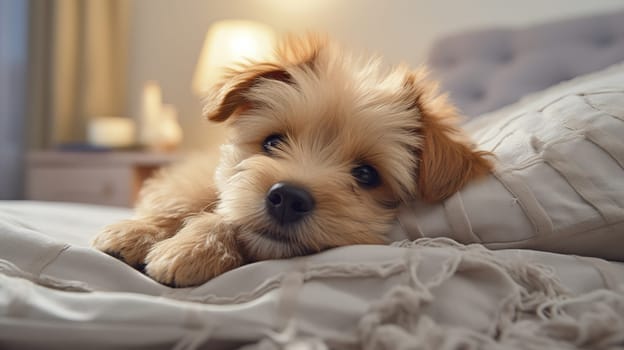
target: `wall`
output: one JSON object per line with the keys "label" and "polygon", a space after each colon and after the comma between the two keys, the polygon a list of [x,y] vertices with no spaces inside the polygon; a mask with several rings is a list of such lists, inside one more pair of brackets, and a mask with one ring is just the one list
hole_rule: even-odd
{"label": "wall", "polygon": [[130,103],[127,110],[132,115],[137,115],[140,90],[144,81],[154,79],[162,84],[164,102],[176,105],[186,137],[184,146],[188,148],[211,146],[220,143],[222,130],[205,122],[200,124],[200,102],[190,91],[191,79],[205,34],[211,23],[217,20],[235,18],[263,21],[280,31],[322,30],[356,47],[383,54],[392,63],[405,61],[415,66],[424,61],[428,47],[435,38],[450,32],[487,26],[523,26],[548,20],[596,13],[624,7],[624,2],[617,0],[534,0],[512,1],[488,0],[459,1],[445,0],[241,0],[219,1],[186,0],[135,0],[131,2],[132,8],[129,79]]}

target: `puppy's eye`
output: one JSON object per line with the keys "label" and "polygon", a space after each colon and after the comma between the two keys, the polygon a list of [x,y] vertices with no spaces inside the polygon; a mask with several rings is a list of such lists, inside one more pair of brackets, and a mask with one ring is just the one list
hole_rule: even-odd
{"label": "puppy's eye", "polygon": [[263,142],[263,149],[267,154],[271,154],[275,149],[279,148],[280,144],[282,143],[284,139],[283,135],[279,134],[272,134],[267,137]]}
{"label": "puppy's eye", "polygon": [[376,169],[369,165],[361,165],[352,169],[351,172],[352,176],[364,187],[370,188],[377,187],[381,182],[380,177]]}

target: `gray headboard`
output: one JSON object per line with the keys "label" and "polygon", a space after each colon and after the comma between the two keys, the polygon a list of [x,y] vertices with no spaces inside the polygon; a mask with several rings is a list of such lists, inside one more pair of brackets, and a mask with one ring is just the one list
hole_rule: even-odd
{"label": "gray headboard", "polygon": [[443,88],[450,93],[451,100],[458,106],[464,115],[471,117],[490,111],[516,101],[528,93],[541,90],[547,87],[576,76],[596,71],[624,60],[624,10],[612,13],[557,21],[519,29],[502,28],[465,32],[440,39],[432,47],[428,61],[434,77],[440,80]]}

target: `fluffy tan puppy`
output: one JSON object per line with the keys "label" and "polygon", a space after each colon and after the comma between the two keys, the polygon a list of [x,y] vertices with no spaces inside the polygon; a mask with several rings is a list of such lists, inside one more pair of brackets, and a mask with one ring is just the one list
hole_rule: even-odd
{"label": "fluffy tan puppy", "polygon": [[415,198],[431,201],[444,199],[472,180],[488,173],[491,167],[485,152],[474,150],[455,125],[456,112],[422,70],[411,70],[404,66],[384,70],[379,60],[353,56],[335,44],[318,38],[287,39],[278,50],[276,62],[247,63],[231,71],[206,99],[204,115],[210,121],[227,123],[232,135],[222,147],[219,160],[195,158],[165,170],[145,184],[137,205],[135,218],[109,226],[93,240],[93,246],[143,270],[157,281],[178,287],[197,285],[240,265],[258,260],[286,258],[318,252],[333,247],[356,244],[382,244],[400,204]]}

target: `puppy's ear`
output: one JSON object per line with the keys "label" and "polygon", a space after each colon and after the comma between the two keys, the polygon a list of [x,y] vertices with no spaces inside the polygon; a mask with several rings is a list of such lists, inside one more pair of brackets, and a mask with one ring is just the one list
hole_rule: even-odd
{"label": "puppy's ear", "polygon": [[422,199],[432,202],[447,198],[462,188],[465,184],[474,179],[487,175],[492,170],[492,162],[487,158],[491,153],[484,151],[475,150],[469,141],[457,126],[458,116],[456,111],[445,95],[439,95],[437,83],[429,81],[424,70],[413,74],[408,78],[406,85],[412,91],[412,95],[415,99],[412,107],[417,109],[419,113],[421,126],[419,132],[422,139],[419,151],[420,158],[417,176],[418,191]]}
{"label": "puppy's ear", "polygon": [[304,36],[285,36],[278,44],[275,51],[275,63],[249,63],[229,71],[221,83],[215,86],[208,94],[204,100],[203,114],[208,120],[219,122],[224,121],[236,113],[252,107],[254,102],[248,98],[248,91],[265,80],[275,80],[294,85],[294,80],[288,72],[288,68],[296,67],[314,70],[316,61],[322,49],[329,44],[326,36],[311,33]]}
{"label": "puppy's ear", "polygon": [[486,158],[490,153],[483,151],[474,150],[467,141],[461,140],[458,129],[435,115],[426,115],[423,119],[422,135],[423,139],[418,175],[418,187],[421,197],[427,201],[437,201],[447,198],[462,188],[465,184],[474,179],[484,176],[489,173],[492,168],[491,162]]}
{"label": "puppy's ear", "polygon": [[220,122],[227,120],[233,114],[251,107],[252,101],[248,99],[247,92],[263,80],[276,80],[284,82],[291,82],[291,76],[284,68],[272,63],[258,63],[231,70],[229,72],[222,82],[213,88],[204,99],[203,116],[211,121]]}

